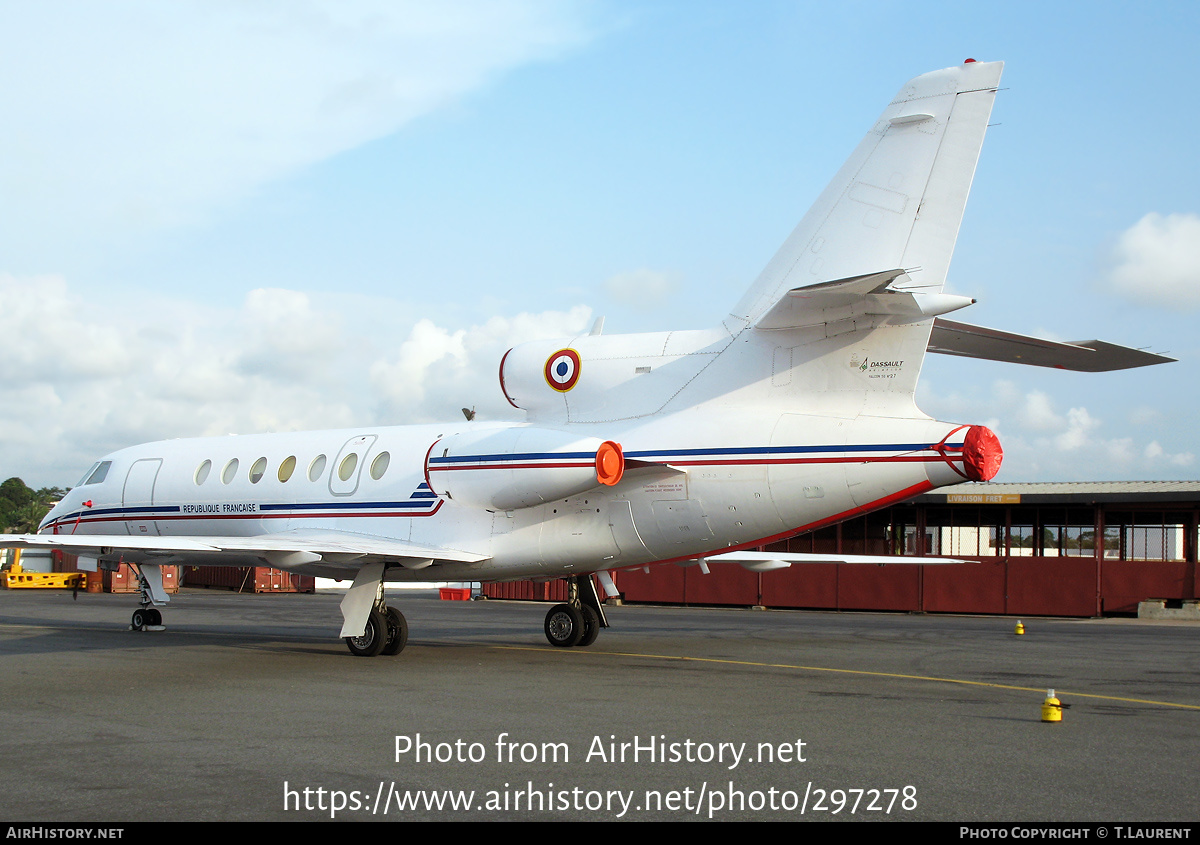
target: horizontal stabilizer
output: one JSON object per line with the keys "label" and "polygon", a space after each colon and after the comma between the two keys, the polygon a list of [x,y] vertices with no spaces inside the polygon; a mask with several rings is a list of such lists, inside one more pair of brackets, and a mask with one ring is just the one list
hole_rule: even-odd
{"label": "horizontal stabilizer", "polygon": [[1050,341],[936,318],[927,351],[950,355],[1086,372],[1105,372],[1172,362],[1176,359],[1140,350],[1095,340],[1066,342]]}
{"label": "horizontal stabilizer", "polygon": [[890,555],[855,555],[735,551],[705,557],[701,562],[716,563],[726,562],[737,563],[751,571],[768,571],[790,567],[792,563],[829,563],[886,565],[895,564],[922,565],[943,565],[968,563],[964,560],[940,557],[925,557]]}
{"label": "horizontal stabilizer", "polygon": [[928,293],[904,289],[903,285],[912,283],[904,270],[895,269],[791,289],[754,324],[760,329],[787,329],[837,323],[865,318],[879,318],[871,322],[872,326],[890,317],[889,322],[899,323],[925,319],[971,305],[976,301],[967,297],[941,293]]}

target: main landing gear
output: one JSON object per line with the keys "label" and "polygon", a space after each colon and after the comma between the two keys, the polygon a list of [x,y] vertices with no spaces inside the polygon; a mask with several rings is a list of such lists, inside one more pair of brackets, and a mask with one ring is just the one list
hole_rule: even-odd
{"label": "main landing gear", "polygon": [[344,638],[350,652],[356,656],[371,657],[381,654],[392,655],[400,653],[405,647],[408,637],[408,626],[405,618],[399,610],[386,607],[381,598],[369,613],[365,630],[362,636]]}
{"label": "main landing gear", "polygon": [[130,565],[137,575],[140,596],[139,601],[140,607],[133,612],[131,619],[131,630],[138,631],[154,630],[158,631],[165,630],[161,612],[153,605],[167,603],[169,599],[162,587],[161,568],[155,564]]}
{"label": "main landing gear", "polygon": [[609,627],[603,608],[599,601],[594,582],[590,575],[569,577],[568,602],[552,606],[545,618],[544,629],[547,639],[554,647],[589,646],[594,643],[602,627]]}
{"label": "main landing gear", "polygon": [[372,563],[364,566],[358,570],[353,583],[340,604],[344,621],[342,635],[351,653],[356,656],[373,657],[380,654],[394,655],[403,651],[408,639],[408,626],[404,616],[398,609],[387,607],[384,595],[383,583],[385,568],[383,563]]}

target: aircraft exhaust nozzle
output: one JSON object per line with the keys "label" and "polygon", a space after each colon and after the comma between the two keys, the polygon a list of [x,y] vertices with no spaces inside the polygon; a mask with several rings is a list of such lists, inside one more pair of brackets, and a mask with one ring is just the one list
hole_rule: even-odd
{"label": "aircraft exhaust nozzle", "polygon": [[990,481],[999,471],[1003,458],[1003,451],[998,438],[990,429],[984,426],[970,426],[964,439],[963,452],[963,469],[969,480],[977,482]]}

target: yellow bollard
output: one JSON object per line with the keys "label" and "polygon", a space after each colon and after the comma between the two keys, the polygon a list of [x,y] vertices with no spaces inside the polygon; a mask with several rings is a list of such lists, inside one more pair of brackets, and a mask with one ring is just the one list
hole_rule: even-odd
{"label": "yellow bollard", "polygon": [[1014,632],[1017,635],[1025,635],[1025,629],[1022,621],[1018,620]]}
{"label": "yellow bollard", "polygon": [[1046,722],[1061,722],[1063,705],[1060,700],[1056,697],[1054,689],[1049,689],[1041,708],[1041,721]]}

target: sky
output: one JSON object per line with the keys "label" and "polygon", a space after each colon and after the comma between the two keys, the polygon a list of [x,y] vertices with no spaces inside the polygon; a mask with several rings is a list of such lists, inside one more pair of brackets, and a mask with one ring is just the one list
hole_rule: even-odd
{"label": "sky", "polygon": [[0,3],[0,387],[0,478],[19,476],[32,486],[70,486],[104,452],[161,438],[427,422],[457,418],[465,405],[485,419],[519,419],[497,387],[496,368],[505,349],[526,340],[572,335],[604,315],[606,333],[714,327],[734,305],[901,85],[912,76],[969,58],[1007,63],[947,284],[980,302],[953,319],[1060,340],[1100,339],[1168,354],[1179,363],[1112,374],[1073,373],[928,355],[917,402],[934,418],[992,426],[1006,449],[999,481],[1198,479],[1200,397],[1191,374],[1200,354],[1194,323],[1200,309],[1200,112],[1192,83],[1200,4],[1004,3],[607,2],[599,0],[149,2],[62,0]]}

